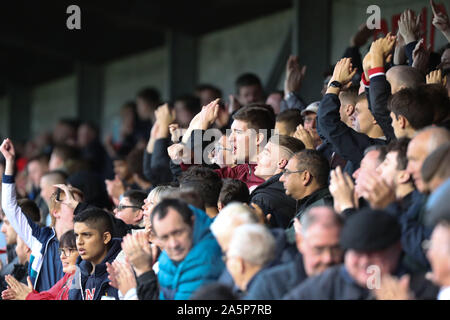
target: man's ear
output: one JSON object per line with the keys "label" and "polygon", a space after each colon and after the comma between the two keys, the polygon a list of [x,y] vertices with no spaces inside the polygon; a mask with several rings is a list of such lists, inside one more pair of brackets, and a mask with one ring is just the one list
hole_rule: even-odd
{"label": "man's ear", "polygon": [[257,146],[261,146],[261,145],[264,140],[265,136],[264,134],[260,132],[260,134],[259,132],[256,136],[256,144]]}
{"label": "man's ear", "polygon": [[355,106],[351,104],[347,104],[345,110],[345,112],[347,116],[351,116],[354,112],[355,107],[353,107]]}
{"label": "man's ear", "polygon": [[407,183],[411,179],[411,175],[405,170],[403,170],[399,172],[397,178],[398,176],[398,183],[401,184]]}
{"label": "man's ear", "polygon": [[308,170],[305,170],[305,171],[301,173],[302,178],[302,182],[304,186],[305,186],[309,185],[312,181],[312,176]]}
{"label": "man's ear", "polygon": [[193,213],[191,217],[192,225],[194,225],[195,221],[195,216]]}
{"label": "man's ear", "polygon": [[288,163],[289,160],[285,159],[280,159],[278,163],[278,169],[284,169]]}
{"label": "man's ear", "polygon": [[111,233],[109,232],[104,232],[103,235],[103,243],[106,245],[111,241],[112,237]]}
{"label": "man's ear", "polygon": [[303,239],[304,241],[302,234],[301,236],[301,232],[297,232],[296,230],[295,234],[295,238],[297,250],[301,253],[302,253],[302,249]]}
{"label": "man's ear", "polygon": [[142,220],[143,216],[143,211],[144,210],[141,209],[137,210],[137,213],[135,218],[136,222],[138,222]]}
{"label": "man's ear", "polygon": [[224,207],[221,201],[218,201],[217,206],[219,211],[221,211],[223,208]]}
{"label": "man's ear", "polygon": [[402,129],[405,129],[409,124],[408,120],[402,115],[399,115],[398,118],[399,124]]}

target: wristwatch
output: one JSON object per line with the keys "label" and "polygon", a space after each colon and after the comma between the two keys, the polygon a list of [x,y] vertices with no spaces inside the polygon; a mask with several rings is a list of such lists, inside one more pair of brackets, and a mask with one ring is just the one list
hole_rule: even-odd
{"label": "wristwatch", "polygon": [[341,88],[342,86],[342,84],[340,82],[336,81],[332,81],[329,86],[330,87]]}

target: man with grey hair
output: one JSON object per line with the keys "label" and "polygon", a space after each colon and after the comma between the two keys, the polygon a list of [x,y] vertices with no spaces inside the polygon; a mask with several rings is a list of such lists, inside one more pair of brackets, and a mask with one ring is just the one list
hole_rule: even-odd
{"label": "man with grey hair", "polygon": [[342,217],[334,212],[332,208],[324,206],[311,208],[301,217],[301,224],[296,221],[296,242],[298,250],[300,253],[293,261],[263,271],[254,282],[245,299],[254,300],[273,300],[280,299],[288,292],[309,277],[317,275],[332,266],[342,262],[342,251],[339,245],[339,238],[342,225]]}
{"label": "man with grey hair", "polygon": [[275,248],[276,244],[274,238],[270,232],[265,226],[257,224],[245,224],[236,228],[230,241],[228,249],[226,253],[226,265],[228,270],[232,276],[235,283],[242,291],[244,295],[250,289],[262,271],[273,258],[275,255]]}
{"label": "man with grey hair", "polygon": [[[259,220],[255,213],[246,205],[236,202],[232,202],[223,208],[210,226],[212,233],[217,240],[224,254],[229,250],[229,245],[234,232],[237,227],[246,224],[258,224]],[[288,242],[285,235],[284,229],[278,228],[273,228],[269,231],[275,239],[276,245],[275,254],[267,266],[270,267],[292,261],[298,253],[294,245]],[[239,292],[240,288],[236,286],[230,273],[225,269],[220,277],[218,281],[223,284],[233,287],[235,294]]]}

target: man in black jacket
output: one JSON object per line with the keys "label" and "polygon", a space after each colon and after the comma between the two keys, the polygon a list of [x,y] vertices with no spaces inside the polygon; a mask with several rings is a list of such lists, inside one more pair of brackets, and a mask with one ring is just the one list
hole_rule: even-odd
{"label": "man in black jacket", "polygon": [[[332,206],[333,200],[331,195],[328,190],[329,165],[327,159],[316,150],[306,149],[295,154],[289,161],[287,165],[283,170],[280,180],[283,184],[287,194],[297,200],[297,212],[295,217],[301,219],[302,215],[310,208],[316,206],[321,206],[325,205]],[[291,219],[286,232],[289,241],[294,242],[295,235],[294,228],[294,219]]]}
{"label": "man in black jacket", "polygon": [[279,180],[282,174],[282,170],[287,164],[290,158],[296,153],[304,149],[304,144],[299,140],[292,137],[280,135],[274,135],[265,146],[263,150],[258,156],[257,166],[255,168],[255,175],[264,179],[265,181],[254,189],[250,195],[250,202],[259,206],[265,215],[271,214],[269,222],[271,227],[277,227],[286,228],[296,211],[296,203],[294,199],[286,194],[282,182]]}
{"label": "man in black jacket", "polygon": [[349,127],[341,121],[339,112],[340,106],[339,93],[343,87],[349,84],[356,71],[351,66],[351,62],[349,58],[343,58],[337,63],[325,95],[321,101],[319,106],[317,127],[319,134],[332,144],[335,152],[345,160],[347,160],[345,171],[351,174],[357,169],[364,155],[364,150],[371,145],[387,143],[380,127],[373,117],[369,110],[368,103],[366,96],[362,94],[358,97],[354,112],[352,116],[353,120],[353,129]]}

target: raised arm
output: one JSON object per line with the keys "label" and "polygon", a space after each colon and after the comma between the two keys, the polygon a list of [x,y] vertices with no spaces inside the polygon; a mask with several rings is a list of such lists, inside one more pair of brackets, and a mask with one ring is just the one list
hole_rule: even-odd
{"label": "raised arm", "polygon": [[15,184],[13,175],[14,171],[15,151],[14,146],[10,139],[6,138],[0,146],[0,151],[3,155],[6,161],[5,171],[2,184],[2,200],[1,204],[4,212],[16,232],[24,241],[28,247],[32,248],[34,237],[38,237],[40,233],[40,227],[35,223],[26,215],[22,211],[18,205],[16,198]]}

